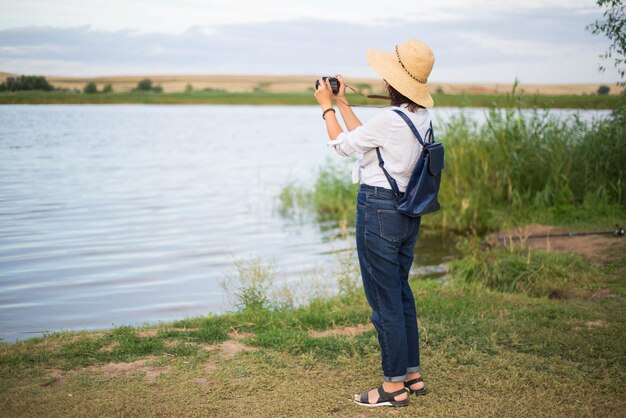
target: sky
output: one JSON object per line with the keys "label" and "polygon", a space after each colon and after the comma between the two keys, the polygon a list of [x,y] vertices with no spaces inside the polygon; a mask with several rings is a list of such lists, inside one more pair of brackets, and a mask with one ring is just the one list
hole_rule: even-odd
{"label": "sky", "polygon": [[0,5],[0,71],[27,74],[78,76],[185,74],[290,75],[324,75],[340,73],[347,77],[379,77],[366,65],[365,52],[369,47],[392,51],[396,44],[410,38],[424,40],[434,51],[436,59],[430,82],[485,82],[510,83],[517,79],[524,83],[612,83],[620,79],[611,64],[605,73],[598,72],[599,56],[608,48],[608,39],[586,31],[586,26],[602,16],[602,11],[593,0],[393,0],[317,0],[313,2],[278,0],[180,0],[174,1],[152,0],[1,0]]}

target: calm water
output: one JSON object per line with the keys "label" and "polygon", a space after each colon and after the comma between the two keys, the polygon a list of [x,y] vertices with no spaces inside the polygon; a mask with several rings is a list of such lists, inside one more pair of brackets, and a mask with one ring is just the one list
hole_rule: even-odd
{"label": "calm water", "polygon": [[[323,231],[311,222],[289,222],[276,214],[277,196],[283,186],[293,179],[308,185],[315,179],[315,169],[328,157],[341,159],[325,146],[326,133],[317,107],[94,105],[21,105],[0,107],[0,338],[10,342],[57,330],[90,329],[175,319],[224,310],[227,306],[218,282],[232,270],[233,259],[257,255],[266,260],[275,259],[280,280],[293,281],[336,261],[333,253],[346,248],[346,242],[331,240],[337,231]],[[417,244],[415,272],[441,271],[441,263],[454,254],[446,243],[431,240]],[[434,110],[434,119],[445,120],[459,110],[442,108]],[[484,118],[483,109],[465,110],[478,121]],[[358,108],[357,112],[364,120],[378,110]],[[582,112],[585,119],[607,112]]]}

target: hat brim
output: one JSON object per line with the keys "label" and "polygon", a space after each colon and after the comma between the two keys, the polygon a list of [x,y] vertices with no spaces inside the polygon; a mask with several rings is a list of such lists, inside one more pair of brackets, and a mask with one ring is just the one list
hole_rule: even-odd
{"label": "hat brim", "polygon": [[370,49],[366,51],[366,57],[368,65],[393,87],[402,94],[416,103],[427,108],[433,107],[434,103],[432,96],[430,94],[428,85],[425,83],[420,83],[407,74],[398,61],[395,53],[382,51],[374,49]]}

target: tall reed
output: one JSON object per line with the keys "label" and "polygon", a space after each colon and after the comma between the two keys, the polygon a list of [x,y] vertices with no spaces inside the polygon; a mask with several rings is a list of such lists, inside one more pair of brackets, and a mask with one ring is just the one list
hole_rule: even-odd
{"label": "tall reed", "polygon": [[443,141],[446,148],[446,166],[440,192],[442,211],[434,216],[431,223],[444,228],[478,233],[499,228],[504,223],[550,216],[554,218],[573,216],[583,212],[592,215],[614,213],[623,215],[626,204],[625,164],[626,158],[626,125],[621,122],[621,113],[617,111],[608,119],[585,123],[576,117],[563,119],[551,115],[546,111],[535,110],[525,114],[519,109],[493,109],[489,111],[486,123],[480,126],[462,116],[452,119],[444,128]]}

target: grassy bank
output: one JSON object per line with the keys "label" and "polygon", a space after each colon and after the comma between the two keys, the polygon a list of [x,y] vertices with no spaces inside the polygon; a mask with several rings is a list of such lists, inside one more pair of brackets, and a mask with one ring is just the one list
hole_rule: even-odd
{"label": "grassy bank", "polygon": [[[339,295],[327,299],[319,298],[299,307],[276,304],[263,285],[268,275],[258,281],[246,279],[237,283],[238,295],[257,295],[251,298],[240,298],[240,310],[222,315],[200,317],[144,328],[121,327],[98,332],[62,333],[10,345],[0,344],[0,406],[5,416],[252,416],[259,417],[282,416],[388,416],[389,410],[366,411],[350,402],[350,395],[380,383],[379,352],[375,332],[368,324],[369,310],[361,290],[343,279]],[[550,285],[563,291],[577,289],[576,298],[556,299],[546,297],[543,287],[530,285],[538,265],[552,270],[573,261],[585,263],[576,256],[548,255],[519,248],[494,250],[494,257],[507,260],[500,268],[513,265],[526,285],[519,287],[514,282],[493,284],[488,278],[498,274],[494,271],[485,275],[490,259],[476,255],[454,263],[447,283],[412,279],[420,324],[422,372],[431,394],[411,400],[409,408],[393,411],[395,416],[620,416],[626,406],[625,371],[624,259],[602,266],[588,264],[583,272],[570,271],[569,279],[556,275]],[[264,275],[257,267],[251,270]]]}
{"label": "grassy bank", "polygon": [[[480,125],[460,115],[443,126],[436,127],[437,138],[444,143],[446,151],[446,166],[443,172],[440,194],[442,210],[423,219],[423,227],[465,233],[479,234],[530,222],[557,224],[611,225],[626,220],[626,105],[612,111],[611,117],[588,124],[574,117],[562,119],[540,110],[523,114],[520,108],[491,108],[485,123]],[[319,221],[338,219],[354,225],[354,205],[357,187],[349,181],[349,167],[336,157],[320,168],[313,188],[305,188],[295,183],[287,184],[280,196],[282,213],[289,214],[296,205],[312,209]]]}
{"label": "grassy bank", "polygon": [[[22,92],[0,92],[0,104],[112,104],[129,103],[152,104],[199,104],[254,105],[316,105],[312,92],[302,93],[242,93],[211,91],[168,93],[136,92],[86,94],[69,92],[20,91]],[[519,96],[516,103],[512,103],[509,96],[505,94],[433,94],[436,106],[465,107],[488,107],[492,106],[507,107],[511,106],[553,108],[600,109],[613,109],[619,104],[620,96],[574,95],[550,96],[546,95],[535,95]],[[385,105],[389,102],[368,99],[358,95],[349,95],[350,103],[357,105]]]}

